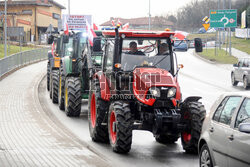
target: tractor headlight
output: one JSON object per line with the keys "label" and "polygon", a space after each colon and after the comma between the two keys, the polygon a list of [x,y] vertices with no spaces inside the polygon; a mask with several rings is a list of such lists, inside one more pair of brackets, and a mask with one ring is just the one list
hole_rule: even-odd
{"label": "tractor headlight", "polygon": [[149,89],[149,93],[150,92],[152,96],[156,97],[160,97],[161,93],[160,95],[160,89],[156,87],[152,87]]}
{"label": "tractor headlight", "polygon": [[168,92],[167,97],[170,98],[175,96],[176,94],[176,89],[177,88],[173,87],[169,89]]}

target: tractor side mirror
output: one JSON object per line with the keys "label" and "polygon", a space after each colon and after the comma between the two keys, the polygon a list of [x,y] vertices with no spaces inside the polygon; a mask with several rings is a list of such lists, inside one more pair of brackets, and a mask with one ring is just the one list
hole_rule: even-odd
{"label": "tractor side mirror", "polygon": [[203,51],[202,44],[202,40],[199,38],[195,38],[194,41],[195,47],[195,51],[198,52],[202,52]]}
{"label": "tractor side mirror", "polygon": [[48,38],[48,44],[52,44],[54,40],[54,36],[52,35],[51,34]]}
{"label": "tractor side mirror", "polygon": [[101,52],[102,51],[101,42],[101,38],[99,37],[95,37],[93,40],[93,52]]}
{"label": "tractor side mirror", "polygon": [[141,45],[143,44],[143,40],[138,40],[138,44]]}
{"label": "tractor side mirror", "polygon": [[64,35],[63,38],[63,43],[69,43],[69,36],[68,35]]}

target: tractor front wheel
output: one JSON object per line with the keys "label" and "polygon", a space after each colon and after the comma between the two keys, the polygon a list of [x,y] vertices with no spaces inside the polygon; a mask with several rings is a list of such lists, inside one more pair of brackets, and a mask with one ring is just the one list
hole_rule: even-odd
{"label": "tractor front wheel", "polygon": [[109,102],[105,101],[101,99],[101,92],[99,83],[97,80],[93,80],[91,86],[91,90],[89,96],[88,108],[89,110],[88,116],[89,128],[90,135],[93,141],[97,142],[101,142],[106,143],[109,141],[108,134],[107,122],[107,118],[106,118],[109,107]]}
{"label": "tractor front wheel", "polygon": [[66,81],[64,91],[64,97],[65,111],[67,116],[72,117],[79,117],[81,112],[81,81],[79,77],[69,77],[65,79],[67,80]]}
{"label": "tractor front wheel", "polygon": [[50,64],[48,62],[47,67],[47,89],[49,92],[50,88]]}
{"label": "tractor front wheel", "polygon": [[204,106],[200,102],[192,101],[184,105],[181,109],[181,113],[183,113],[183,120],[187,126],[185,130],[181,133],[181,138],[183,149],[188,153],[197,153],[198,151],[198,143],[200,136],[203,122],[205,118],[206,112]]}
{"label": "tractor front wheel", "polygon": [[115,101],[110,105],[108,122],[108,126],[110,143],[112,147],[114,152],[122,153],[126,153],[130,151],[132,142],[132,141],[133,119],[129,105],[129,104],[122,101]]}

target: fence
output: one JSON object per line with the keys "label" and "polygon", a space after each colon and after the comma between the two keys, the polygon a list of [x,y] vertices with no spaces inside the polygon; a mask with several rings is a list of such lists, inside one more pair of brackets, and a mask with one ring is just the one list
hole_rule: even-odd
{"label": "fence", "polygon": [[50,48],[40,48],[42,49],[37,49],[26,51],[11,55],[5,58],[1,59],[0,60],[0,80],[1,78],[1,77],[11,71],[28,64],[43,60],[47,58],[47,53],[49,49]]}

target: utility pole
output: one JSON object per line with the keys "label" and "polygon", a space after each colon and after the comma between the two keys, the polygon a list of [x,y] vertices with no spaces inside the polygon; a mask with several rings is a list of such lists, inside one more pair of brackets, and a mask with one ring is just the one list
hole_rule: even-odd
{"label": "utility pole", "polygon": [[7,18],[7,4],[6,0],[5,1],[5,16],[4,31],[4,56],[6,59],[7,55],[7,24],[6,26]]}
{"label": "utility pole", "polygon": [[[231,28],[229,28],[229,56],[231,56],[232,55],[231,50]],[[229,0],[229,9],[233,8],[231,6],[231,0]]]}
{"label": "utility pole", "polygon": [[[220,28],[218,28],[219,34],[219,49],[221,49],[221,33]],[[218,0],[218,11],[220,8],[221,1],[219,0]]]}
{"label": "utility pole", "polygon": [[70,0],[68,0],[68,15],[70,15]]}
{"label": "utility pole", "polygon": [[151,16],[150,9],[151,5],[150,4],[150,0],[149,1],[149,31],[151,28]]}

